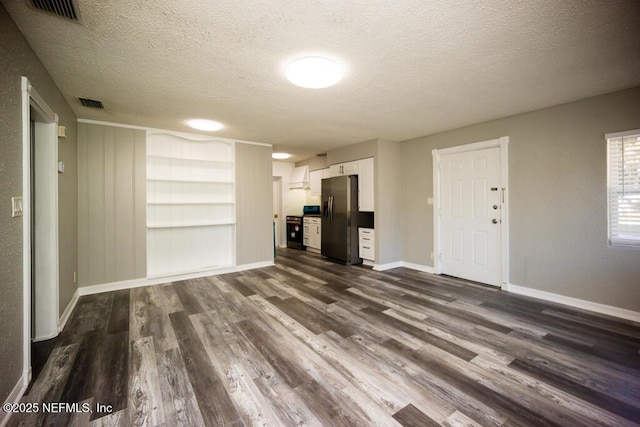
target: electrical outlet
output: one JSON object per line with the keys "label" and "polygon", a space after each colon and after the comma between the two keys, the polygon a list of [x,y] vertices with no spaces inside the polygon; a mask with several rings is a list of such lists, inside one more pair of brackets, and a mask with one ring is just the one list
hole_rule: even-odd
{"label": "electrical outlet", "polygon": [[434,257],[434,252],[431,252],[430,255],[430,257],[433,261]]}
{"label": "electrical outlet", "polygon": [[73,284],[76,284],[77,282],[77,274],[75,271],[73,274]]}
{"label": "electrical outlet", "polygon": [[12,197],[12,217],[19,217],[23,216],[23,198],[21,197]]}

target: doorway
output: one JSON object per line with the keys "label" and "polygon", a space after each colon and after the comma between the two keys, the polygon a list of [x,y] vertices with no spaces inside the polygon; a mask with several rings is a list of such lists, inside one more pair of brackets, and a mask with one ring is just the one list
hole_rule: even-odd
{"label": "doorway", "polygon": [[435,273],[445,274],[498,287],[508,284],[508,220],[507,151],[508,137],[498,139],[433,151],[435,209],[434,214],[434,249]]}
{"label": "doorway", "polygon": [[58,335],[59,306],[58,249],[58,180],[57,171],[58,145],[57,130],[58,117],[31,85],[26,77],[22,77],[23,162],[23,249],[24,333],[24,356],[23,377],[26,385],[30,381],[31,355],[31,342],[48,340]]}

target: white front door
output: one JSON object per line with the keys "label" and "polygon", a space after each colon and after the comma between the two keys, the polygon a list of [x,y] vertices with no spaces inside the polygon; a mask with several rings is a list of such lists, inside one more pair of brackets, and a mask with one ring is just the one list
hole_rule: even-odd
{"label": "white front door", "polygon": [[501,244],[501,214],[502,202],[500,147],[450,154],[440,156],[440,211],[441,273],[496,286],[501,286],[502,261]]}

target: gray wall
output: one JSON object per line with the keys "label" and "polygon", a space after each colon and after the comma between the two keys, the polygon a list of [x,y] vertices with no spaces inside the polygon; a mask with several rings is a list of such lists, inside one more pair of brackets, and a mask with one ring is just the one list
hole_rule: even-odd
{"label": "gray wall", "polygon": [[273,260],[273,242],[272,219],[273,197],[271,147],[238,143],[235,145],[236,191],[236,264],[239,265]]}
{"label": "gray wall", "polygon": [[373,139],[338,149],[327,152],[326,160],[327,162],[327,166],[340,163],[371,157],[377,157],[378,153],[378,139]]}
{"label": "gray wall", "polygon": [[432,197],[432,149],[472,143],[505,136],[509,136],[510,250],[509,257],[510,283],[535,289],[636,311],[640,311],[640,251],[607,247],[606,158],[604,134],[640,128],[640,88],[631,89],[416,139],[402,143],[402,253],[404,261],[433,266],[430,253],[433,249],[433,211],[426,198]]}
{"label": "gray wall", "polygon": [[309,159],[302,161],[296,163],[295,166],[298,167],[305,166],[309,166],[309,170],[312,171],[324,169],[328,167],[327,160],[327,156],[316,156]]}
{"label": "gray wall", "polygon": [[109,283],[146,277],[146,132],[141,130],[91,124],[78,123],[79,191],[79,286]]}
{"label": "gray wall", "polygon": [[36,90],[59,116],[59,124],[67,127],[68,138],[59,141],[59,159],[66,163],[66,173],[59,176],[59,231],[60,311],[65,309],[75,290],[72,273],[77,271],[77,233],[76,229],[77,215],[76,156],[76,118],[50,77],[2,6],[0,5],[0,84],[0,191],[0,275],[1,279],[0,322],[3,326],[3,332],[0,336],[0,401],[4,402],[22,374],[23,328],[23,271],[22,218],[10,218],[10,197],[22,195],[22,137],[21,76],[27,76]]}
{"label": "gray wall", "polygon": [[375,233],[376,263],[380,265],[402,261],[401,224],[401,190],[402,186],[401,173],[402,168],[401,161],[401,143],[378,140],[378,154],[374,162],[375,184]]}

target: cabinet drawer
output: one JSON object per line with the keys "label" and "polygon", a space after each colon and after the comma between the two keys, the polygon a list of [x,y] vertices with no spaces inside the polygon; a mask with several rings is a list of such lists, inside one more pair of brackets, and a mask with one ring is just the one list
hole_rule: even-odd
{"label": "cabinet drawer", "polygon": [[305,227],[312,226],[320,226],[321,224],[321,218],[319,217],[304,217],[304,221]]}
{"label": "cabinet drawer", "polygon": [[370,238],[372,241],[374,238],[374,229],[368,228],[361,228],[363,227],[359,228],[359,238]]}
{"label": "cabinet drawer", "polygon": [[359,247],[359,254],[360,258],[374,261],[374,245],[364,244],[361,243]]}

